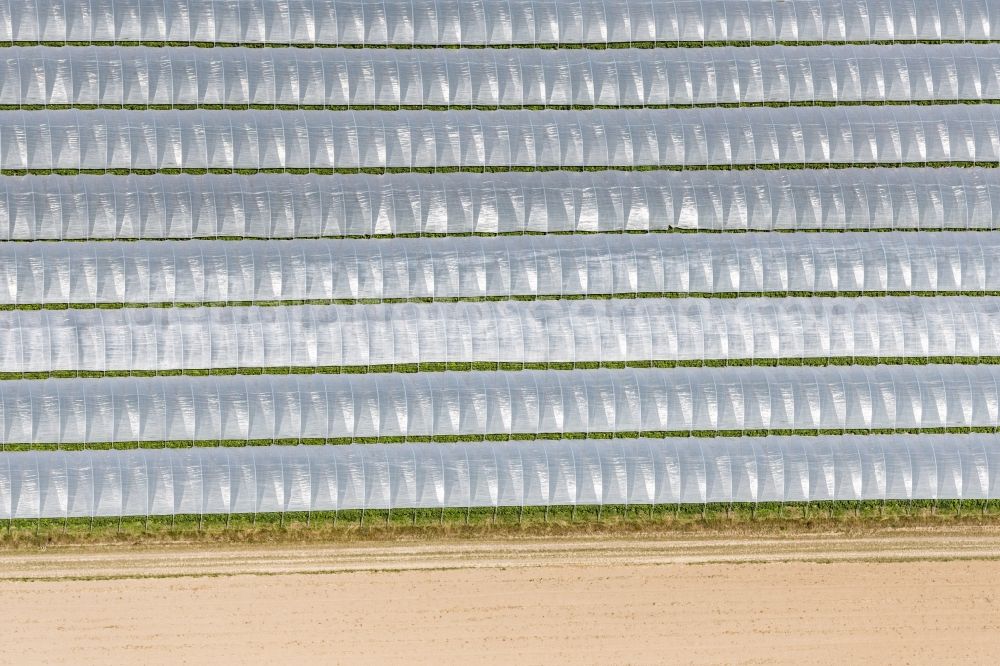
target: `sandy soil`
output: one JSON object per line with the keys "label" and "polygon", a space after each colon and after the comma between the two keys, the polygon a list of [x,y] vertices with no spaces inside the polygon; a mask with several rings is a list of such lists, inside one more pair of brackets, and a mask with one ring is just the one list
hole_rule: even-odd
{"label": "sandy soil", "polygon": [[1000,560],[1000,532],[918,531],[863,536],[805,535],[790,538],[566,539],[318,546],[123,549],[119,547],[0,553],[0,660],[4,663],[225,663],[438,662],[539,663],[543,662],[622,663],[850,663],[865,659],[878,663],[993,662],[1000,645]]}

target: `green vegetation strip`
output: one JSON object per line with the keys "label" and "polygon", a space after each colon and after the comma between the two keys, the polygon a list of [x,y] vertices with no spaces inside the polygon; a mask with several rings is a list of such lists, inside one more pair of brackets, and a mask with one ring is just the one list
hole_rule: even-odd
{"label": "green vegetation strip", "polygon": [[914,44],[997,44],[1000,40],[980,39],[902,39],[884,40],[775,40],[649,41],[588,43],[458,44],[388,44],[382,43],[350,44],[264,43],[148,40],[132,41],[99,40],[95,41],[44,41],[17,40],[5,42],[4,46],[115,46],[122,47],[137,46],[152,47],[247,48],[329,48],[402,50],[427,49],[499,49],[592,50],[674,48],[787,46],[887,46]]}
{"label": "green vegetation strip", "polygon": [[482,371],[565,370],[648,368],[668,369],[672,368],[725,367],[799,367],[956,364],[963,365],[1000,365],[1000,357],[992,356],[868,357],[852,357],[696,359],[692,360],[656,360],[609,362],[592,361],[576,362],[448,362],[331,366],[244,367],[236,368],[104,371],[66,370],[39,372],[0,372],[0,380],[91,378],[128,377],[139,378],[189,376],[195,377],[214,376],[302,375],[322,374],[327,375],[350,374],[463,372]]}
{"label": "green vegetation strip", "polygon": [[921,106],[999,104],[1000,99],[953,99],[942,98],[931,100],[876,100],[816,101],[810,100],[770,102],[720,102],[673,104],[629,104],[615,105],[593,104],[571,104],[473,105],[465,104],[443,105],[439,104],[421,105],[402,104],[396,105],[337,105],[303,104],[90,104],[0,104],[0,111],[102,110],[157,111],[215,110],[244,111],[252,110],[307,111],[526,111],[655,110],[730,108],[772,108],[866,106]]}
{"label": "green vegetation strip", "polygon": [[609,294],[598,294],[482,296],[469,297],[358,299],[306,299],[242,301],[166,302],[142,303],[133,302],[99,303],[70,303],[8,304],[0,305],[0,311],[47,311],[82,310],[157,309],[214,307],[280,307],[303,306],[405,304],[497,302],[527,302],[599,300],[628,300],[662,298],[676,299],[691,298],[729,299],[746,298],[805,298],[918,297],[923,298],[965,296],[970,297],[1000,297],[1000,290],[980,291],[815,291],[719,292],[636,292]]}
{"label": "green vegetation strip", "polygon": [[290,541],[355,541],[405,537],[419,538],[593,534],[708,533],[723,529],[730,537],[736,528],[742,533],[778,534],[799,531],[814,531],[968,525],[973,526],[1000,525],[997,499],[989,500],[919,500],[732,503],[581,506],[415,509],[408,508],[250,514],[230,514],[28,519],[0,520],[0,547],[10,547],[81,543],[202,542],[264,543]]}
{"label": "green vegetation strip", "polygon": [[310,175],[353,175],[358,174],[379,175],[401,173],[439,174],[444,173],[528,173],[561,171],[578,173],[616,171],[628,172],[683,171],[729,171],[774,170],[882,168],[996,168],[1000,165],[998,161],[934,161],[928,162],[828,163],[787,163],[708,165],[658,165],[624,166],[605,165],[597,166],[523,166],[517,165],[493,167],[379,167],[335,168],[262,168],[258,169],[188,168],[138,169],[120,168],[98,169],[0,169],[1,176],[54,175],[74,176],[85,175],[246,175],[269,174]]}
{"label": "green vegetation strip", "polygon": [[[192,236],[184,238],[154,238],[131,237],[99,238],[54,238],[0,239],[4,243],[26,243],[49,242],[70,243],[141,242],[185,242],[191,240],[236,241],[261,240],[276,242],[288,240],[383,240],[409,238],[437,239],[454,238],[485,238],[531,236],[575,236],[670,234],[711,234],[782,233],[794,234],[809,233],[821,234],[832,233],[875,233],[908,232],[948,233],[961,232],[996,232],[1000,226],[998,221],[998,228],[984,227],[942,228],[892,227],[809,229],[692,229],[678,228],[635,230],[586,231],[582,230],[556,231],[465,232],[457,232],[436,234],[425,233],[309,236],[282,237],[217,235],[213,236]],[[886,292],[875,292],[882,295]]]}
{"label": "green vegetation strip", "polygon": [[557,440],[603,440],[649,438],[691,438],[794,436],[886,435],[957,434],[1000,434],[1000,426],[976,426],[972,427],[837,429],[776,429],[664,431],[633,431],[573,433],[476,434],[464,435],[356,437],[350,438],[302,438],[141,441],[66,443],[43,442],[37,443],[0,443],[0,451],[73,451],[151,449],[173,449],[270,446],[377,444],[458,443]]}

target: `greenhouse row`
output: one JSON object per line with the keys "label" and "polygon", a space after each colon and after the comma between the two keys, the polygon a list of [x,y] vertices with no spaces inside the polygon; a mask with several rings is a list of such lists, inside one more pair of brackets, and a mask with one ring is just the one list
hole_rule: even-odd
{"label": "greenhouse row", "polygon": [[187,516],[330,511],[475,508],[899,500],[992,500],[1000,495],[1000,12],[998,0],[92,0],[0,0],[0,519]]}
{"label": "greenhouse row", "polygon": [[1000,100],[1000,55],[992,44],[915,45],[777,46],[747,48],[568,50],[538,49],[315,49],[91,47],[20,47],[0,49],[0,105],[279,105],[302,106],[649,106],[775,103]]}
{"label": "greenhouse row", "polygon": [[0,170],[305,169],[434,169],[632,167],[945,164],[949,163],[1000,163],[1000,106],[959,104],[922,106],[837,106],[557,111],[309,111],[50,110],[0,112]]}
{"label": "greenhouse row", "polygon": [[117,0],[92,4],[67,3],[62,0],[31,0],[7,3],[0,10],[0,42],[169,42],[404,46],[411,45],[446,45],[595,44],[648,42],[787,41],[801,42],[895,40],[979,40],[1000,38],[993,0],[854,0],[848,2],[745,0],[426,0],[316,0],[292,4],[278,0]]}
{"label": "greenhouse row", "polygon": [[1000,365],[978,365],[902,365],[803,367],[714,367],[659,369],[351,374],[184,376],[136,378],[115,377],[1,381],[0,386],[0,443],[36,445],[184,442],[339,440],[410,437],[480,438],[486,435],[557,436],[590,433],[682,433],[792,431],[810,433],[895,430],[1000,429]]}
{"label": "greenhouse row", "polygon": [[1000,170],[988,168],[920,168],[663,171],[550,171],[535,173],[415,173],[328,175],[316,174],[81,176],[43,175],[0,179],[0,238],[7,240],[249,238],[303,238],[339,236],[481,234],[696,230],[700,231],[997,229],[1000,206]]}
{"label": "greenhouse row", "polygon": [[1000,298],[958,296],[933,298],[826,298],[652,299],[268,307],[177,308],[0,312],[0,367],[6,373],[85,371],[116,372],[262,368],[284,373],[289,367],[304,369],[356,368],[430,364],[592,364],[660,362],[676,363],[826,359],[1000,359]]}
{"label": "greenhouse row", "polygon": [[25,306],[71,304],[80,307],[105,305],[275,303],[293,301],[405,300],[604,296],[787,294],[885,293],[1000,294],[1000,239],[987,232],[786,234],[754,233],[741,234],[632,234],[364,239],[265,241],[206,240],[175,242],[0,243],[0,305]]}
{"label": "greenhouse row", "polygon": [[0,518],[239,514],[377,509],[632,505],[889,500],[990,500],[1000,494],[1000,453],[988,438],[939,436],[804,438],[800,437],[598,440],[487,443],[195,448],[128,450],[21,452],[0,454]]}

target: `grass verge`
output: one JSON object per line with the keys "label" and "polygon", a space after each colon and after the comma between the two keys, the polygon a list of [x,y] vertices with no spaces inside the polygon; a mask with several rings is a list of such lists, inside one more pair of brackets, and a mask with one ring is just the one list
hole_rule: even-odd
{"label": "grass verge", "polygon": [[454,435],[373,436],[317,438],[303,438],[132,441],[73,443],[41,442],[33,443],[0,443],[0,452],[34,451],[64,451],[201,448],[271,446],[307,446],[365,444],[399,444],[481,442],[526,442],[544,440],[580,440],[585,439],[602,440],[648,438],[654,439],[671,438],[690,438],[794,436],[897,435],[960,434],[1000,434],[1000,426],[963,426],[956,427],[912,428],[851,428],[787,429],[704,430],[535,433],[501,433]]}
{"label": "grass verge", "polygon": [[716,367],[802,367],[904,365],[1000,365],[1000,356],[867,357],[849,357],[784,358],[667,360],[611,362],[588,361],[580,362],[445,362],[335,366],[235,367],[208,369],[131,370],[106,371],[66,370],[35,372],[0,372],[0,381],[36,379],[105,378],[139,378],[189,376],[196,377],[219,376],[374,374],[399,373],[406,374],[440,372],[509,371],[542,370],[579,370],[649,368],[658,369]]}
{"label": "grass verge", "polygon": [[472,508],[468,509],[406,509],[274,514],[198,515],[0,520],[0,548],[11,549],[70,544],[244,543],[248,544],[346,542],[524,536],[595,536],[724,534],[729,536],[838,531],[863,531],[900,528],[972,526],[1000,528],[1000,507],[996,500],[918,500],[910,501],[843,501],[800,503],[641,505]]}
{"label": "grass verge", "polygon": [[0,311],[87,310],[195,308],[202,307],[268,307],[399,304],[410,303],[419,304],[442,303],[562,301],[670,298],[671,299],[694,298],[732,299],[743,298],[837,298],[924,297],[928,298],[961,296],[974,297],[1000,297],[1000,291],[994,290],[970,291],[899,291],[895,290],[877,291],[791,291],[696,292],[635,292],[604,294],[514,294],[507,296],[493,296],[331,299],[310,299],[221,301],[137,302],[34,303],[0,304]]}
{"label": "grass verge", "polygon": [[577,49],[598,50],[636,48],[642,49],[659,48],[743,47],[758,46],[873,46],[880,45],[889,46],[911,44],[995,44],[997,40],[981,39],[892,39],[864,40],[718,40],[698,41],[690,40],[587,43],[459,44],[392,44],[380,43],[358,44],[273,43],[254,43],[152,40],[121,41],[111,40],[77,41],[12,40],[6,43],[12,46],[121,46],[225,48],[233,47],[248,48],[327,48],[404,50],[419,49],[532,49],[555,50]]}
{"label": "grass verge", "polygon": [[612,171],[635,172],[672,171],[728,171],[880,168],[998,168],[1000,161],[979,161],[878,162],[863,163],[842,162],[735,164],[646,165],[630,166],[608,165],[589,166],[557,165],[455,166],[366,167],[248,168],[126,168],[122,167],[66,169],[51,168],[1,169],[0,175],[13,177],[35,175],[61,175],[68,176],[91,175],[253,175],[257,174],[324,175],[348,175],[357,174],[380,175],[402,173],[440,174],[445,173],[534,173],[559,171],[572,172],[595,172]]}
{"label": "grass verge", "polygon": [[658,110],[681,109],[832,107],[851,106],[919,106],[1000,104],[1000,99],[953,99],[942,98],[911,100],[899,99],[826,101],[812,100],[721,102],[650,104],[499,104],[493,105],[471,104],[394,104],[298,104],[276,103],[228,104],[204,103],[184,104],[96,104],[74,103],[42,104],[0,104],[0,111],[112,110],[119,111],[217,111],[221,110],[232,111],[492,111],[584,111],[607,110]]}
{"label": "grass verge", "polygon": [[535,236],[574,236],[672,234],[726,234],[771,233],[780,234],[877,233],[902,232],[948,233],[963,232],[993,233],[998,229],[991,227],[901,227],[838,228],[754,228],[706,229],[671,227],[659,229],[626,229],[591,231],[587,230],[543,231],[528,230],[493,232],[398,233],[394,234],[334,234],[322,236],[269,236],[247,235],[240,236],[228,235],[190,235],[186,237],[138,237],[126,236],[103,238],[65,238],[58,236],[38,236],[30,238],[0,238],[0,242],[13,243],[58,242],[64,243],[117,242],[185,242],[191,240],[235,241],[256,240],[276,242],[292,240],[364,240],[418,238],[430,239],[518,237]]}

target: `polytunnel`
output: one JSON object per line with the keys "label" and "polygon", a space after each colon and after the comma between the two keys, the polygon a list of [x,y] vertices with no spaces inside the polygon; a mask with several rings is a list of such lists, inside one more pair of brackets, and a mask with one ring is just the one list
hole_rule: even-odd
{"label": "polytunnel", "polygon": [[0,243],[0,305],[131,305],[272,303],[295,301],[510,299],[542,297],[769,294],[1000,294],[1000,239],[986,232],[879,233],[628,234],[370,239],[263,241],[206,240],[181,242]]}
{"label": "polytunnel", "polygon": [[223,0],[25,0],[0,4],[0,145],[0,519],[436,508],[901,500],[991,500],[1000,486],[1000,234],[1000,4],[995,0]]}
{"label": "polytunnel", "polygon": [[0,366],[5,374],[86,371],[121,373],[187,370],[260,369],[266,372],[287,372],[289,368],[320,370],[360,369],[388,371],[400,366],[546,365],[756,363],[784,362],[928,359],[977,361],[1000,358],[1000,298],[959,296],[932,298],[824,298],[655,299],[376,304],[317,306],[57,310],[0,312]]}
{"label": "polytunnel", "polygon": [[916,45],[727,47],[707,49],[415,49],[290,49],[165,47],[33,47],[0,49],[0,105],[206,106],[242,105],[321,107],[460,107],[465,106],[504,107],[657,106],[828,102],[832,103],[999,100],[1000,96],[1000,55],[991,44]]}
{"label": "polytunnel", "polygon": [[[0,179],[0,238],[11,240],[249,238],[296,238],[419,235],[689,231],[992,230],[998,228],[996,211],[1000,211],[1000,172],[991,168],[918,168],[668,171],[554,171],[534,173],[418,173],[311,175],[270,173],[253,175],[82,175],[69,179],[57,174]],[[567,236],[559,241],[570,244],[576,239]],[[836,242],[829,236],[821,236],[822,242]]]}
{"label": "polytunnel", "polygon": [[710,42],[825,42],[990,40],[1000,38],[991,0],[864,0],[839,3],[799,0],[793,3],[764,0],[667,0],[651,3],[646,0],[319,0],[291,4],[275,0],[124,0],[85,5],[54,0],[31,0],[5,5],[0,12],[0,42],[110,43],[115,42],[190,42],[204,44],[291,44],[396,46],[419,45],[501,45],[685,42],[700,45]]}
{"label": "polytunnel", "polygon": [[321,446],[10,452],[0,453],[0,519],[328,511],[376,509],[631,505],[889,500],[991,500],[1000,493],[1000,454],[989,437],[931,435],[913,436],[645,439]]}
{"label": "polytunnel", "polygon": [[758,107],[677,109],[496,111],[268,111],[86,110],[0,111],[0,169],[41,171],[64,170],[127,170],[200,169],[242,170],[326,169],[342,170],[379,169],[590,168],[823,165],[926,165],[1000,162],[1000,111],[995,105],[861,106]]}
{"label": "polytunnel", "polygon": [[559,436],[589,433],[720,433],[885,431],[994,430],[1000,427],[1000,365],[858,365],[841,367],[714,367],[659,369],[341,374],[119,377],[0,381],[0,444],[92,444],[212,441],[217,442],[333,440],[414,437],[481,438],[487,435]]}

